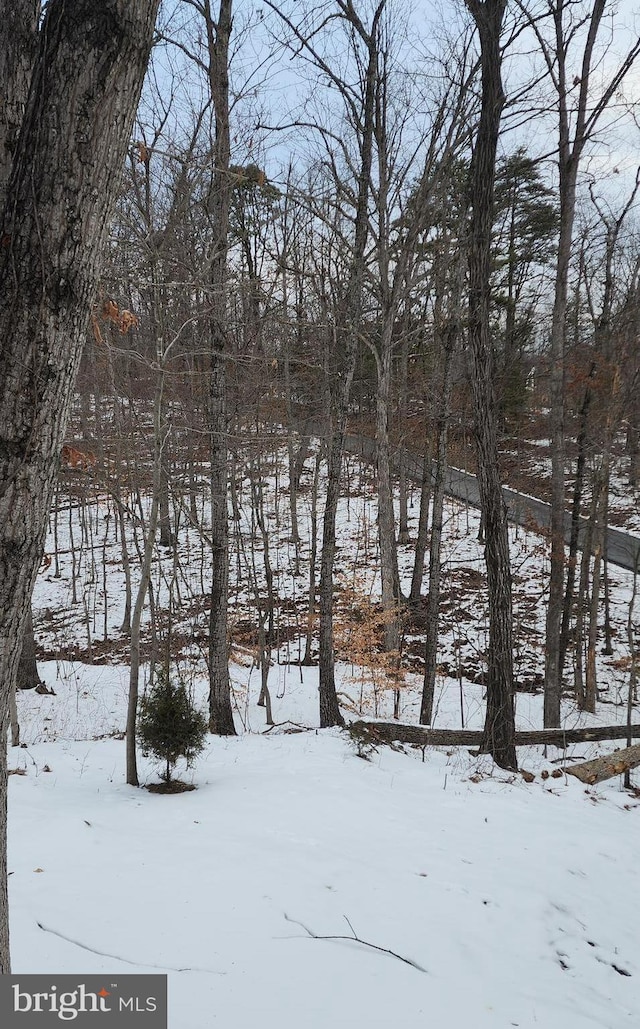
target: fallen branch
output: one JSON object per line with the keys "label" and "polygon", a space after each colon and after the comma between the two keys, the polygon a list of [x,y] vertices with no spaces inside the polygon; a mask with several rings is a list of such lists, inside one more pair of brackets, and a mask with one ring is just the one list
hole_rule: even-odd
{"label": "fallen branch", "polygon": [[584,783],[593,785],[611,778],[640,766],[640,745],[635,745],[596,759],[563,769],[568,774],[574,776]]}
{"label": "fallen branch", "polygon": [[[350,727],[359,735],[367,735],[373,743],[401,742],[421,746],[470,746],[479,747],[483,737],[482,731],[472,730],[435,729],[425,726],[394,723],[355,721]],[[524,731],[516,732],[516,746],[533,745],[554,745],[562,748],[570,744],[610,740],[627,739],[628,733],[633,738],[640,739],[640,725],[633,725],[629,728],[624,725],[571,729],[551,729]]]}
{"label": "fallen branch", "polygon": [[377,951],[383,953],[390,955],[424,973],[428,975],[427,970],[411,959],[403,956],[392,950],[369,942],[358,937],[352,925],[347,916],[344,916],[352,935],[342,935],[338,934],[326,935],[316,934],[303,923],[291,918],[285,913],[285,920],[302,928],[310,938],[317,940],[331,940],[355,942],[361,945]]}
{"label": "fallen branch", "polygon": [[204,972],[219,975],[223,975],[227,973],[207,968],[191,967],[178,968],[173,966],[165,966],[126,958],[116,954],[102,951],[64,934],[37,921],[37,925],[43,932],[51,934],[85,951],[130,965],[137,967],[155,968],[164,971],[187,972]]}

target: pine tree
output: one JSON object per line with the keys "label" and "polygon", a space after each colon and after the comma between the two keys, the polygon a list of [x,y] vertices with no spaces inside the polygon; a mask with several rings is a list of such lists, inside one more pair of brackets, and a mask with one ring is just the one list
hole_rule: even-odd
{"label": "pine tree", "polygon": [[161,777],[168,784],[171,780],[171,771],[180,757],[186,758],[188,767],[204,748],[208,725],[205,715],[195,707],[184,685],[172,679],[166,667],[158,670],[155,684],[149,693],[141,699],[138,724],[138,737],[145,757],[150,754],[165,764],[165,770]]}

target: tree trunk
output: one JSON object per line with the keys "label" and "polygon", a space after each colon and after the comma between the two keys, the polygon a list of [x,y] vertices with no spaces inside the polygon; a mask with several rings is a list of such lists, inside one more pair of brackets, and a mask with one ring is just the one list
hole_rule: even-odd
{"label": "tree trunk", "polygon": [[550,409],[551,463],[551,543],[549,591],[545,639],[544,727],[560,726],[562,684],[560,656],[563,602],[565,548],[564,541],[565,485],[564,396],[565,362],[565,327],[568,303],[568,287],[579,162],[585,143],[597,120],[587,109],[592,53],[607,0],[594,0],[582,62],[582,74],[575,84],[579,89],[573,143],[571,139],[571,120],[568,107],[569,90],[566,63],[568,45],[565,31],[564,12],[569,5],[557,2],[551,8],[555,26],[556,46],[554,54],[557,63],[556,78],[559,118],[559,162],[560,226],[549,354],[550,372],[549,401]]}
{"label": "tree trunk", "polygon": [[487,707],[482,749],[488,752],[501,767],[516,769],[517,763],[514,740],[515,728],[513,667],[511,574],[506,509],[502,494],[498,462],[496,402],[494,392],[495,364],[490,332],[489,308],[490,302],[491,249],[496,152],[501,114],[504,102],[500,71],[501,65],[500,37],[506,2],[502,0],[466,0],[480,34],[482,74],[482,109],[471,163],[471,194],[472,216],[470,230],[469,276],[469,338],[472,360],[472,376],[479,489],[484,522],[489,609],[489,637],[487,657]]}
{"label": "tree trunk", "polygon": [[147,527],[140,580],[133,609],[130,634],[130,666],[128,703],[126,733],[126,783],[133,786],[139,786],[136,751],[136,727],[139,686],[139,674],[141,650],[141,625],[144,606],[150,583],[151,569],[159,512],[159,479],[157,472],[154,476],[154,488],[150,515]]}
{"label": "tree trunk", "polygon": [[444,363],[442,379],[442,388],[438,410],[438,427],[436,468],[433,490],[433,508],[430,546],[429,579],[426,618],[425,667],[420,717],[421,723],[430,725],[432,721],[437,661],[437,656],[441,571],[441,546],[443,523],[444,495],[444,477],[446,465],[449,412],[451,390],[451,368],[457,330],[455,326],[450,326],[449,337],[444,346]]}
{"label": "tree trunk", "polygon": [[166,454],[164,454],[162,459],[160,492],[159,503],[159,542],[161,546],[168,548],[174,547],[175,542],[172,527],[170,511],[170,477],[168,461]]}
{"label": "tree trunk", "polygon": [[327,487],[323,523],[323,531],[320,570],[319,595],[319,704],[320,727],[345,724],[339,708],[335,683],[335,663],[333,647],[333,577],[336,548],[336,519],[340,488],[340,480],[349,389],[353,371],[347,381],[343,380],[342,396],[338,398],[338,426],[331,431],[328,449]]}
{"label": "tree trunk", "polygon": [[587,654],[585,678],[585,711],[596,714],[597,693],[596,652],[597,641],[601,575],[604,527],[602,513],[604,506],[603,490],[606,473],[606,458],[604,458],[605,468],[601,467],[594,477],[593,489],[594,495],[594,523],[592,533],[592,550],[594,559],[591,586],[587,642]]}
{"label": "tree trunk", "polygon": [[580,411],[577,441],[577,460],[572,502],[570,535],[566,585],[564,595],[559,646],[559,677],[561,682],[569,642],[571,615],[574,597],[581,508],[584,483],[588,418],[592,395],[591,381],[596,371],[596,361],[592,362]]}
{"label": "tree trunk", "polygon": [[[636,699],[637,685],[637,666],[634,624],[634,610],[638,585],[638,563],[636,559],[633,575],[633,581],[632,594],[629,602],[627,618],[627,635],[630,657],[629,680],[627,698],[626,723],[627,733],[626,738],[628,747],[632,746],[632,728],[633,704]],[[629,789],[631,785],[629,771],[625,771],[624,787]]]}
{"label": "tree trunk", "polygon": [[431,498],[432,474],[432,460],[430,439],[425,437],[422,464],[422,471],[418,527],[415,548],[410,595],[410,603],[417,606],[420,600],[424,573],[424,565],[428,539],[429,517],[429,510]]}
{"label": "tree trunk", "polygon": [[37,27],[40,14],[40,0],[0,0],[0,80],[3,92],[0,108],[0,209],[4,208],[6,194],[26,105],[38,43]]}
{"label": "tree trunk", "polygon": [[230,152],[229,105],[229,79],[228,75],[229,43],[232,25],[232,0],[221,0],[217,23],[212,22],[208,1],[206,23],[209,41],[209,68],[210,90],[215,112],[215,163],[209,206],[214,242],[210,276],[211,298],[211,311],[209,323],[210,343],[209,424],[211,447],[211,506],[212,576],[209,627],[210,732],[220,735],[235,735],[228,668],[228,586],[229,564],[228,525],[228,431],[226,369],[227,262],[231,179],[229,175]]}
{"label": "tree trunk", "polygon": [[[75,379],[95,291],[103,243],[120,181],[120,173],[148,58],[158,0],[105,0],[98,6],[91,0],[51,0],[39,37],[39,48],[28,102],[15,154],[5,209],[0,267],[0,506],[0,718],[5,729],[9,694],[14,685],[19,655],[14,642],[21,636],[45,540],[48,517]],[[0,782],[0,973],[10,972],[6,885],[6,752]]]}
{"label": "tree trunk", "polygon": [[309,666],[313,663],[312,656],[312,645],[316,611],[316,569],[318,536],[317,513],[318,491],[321,466],[321,452],[317,451],[315,462],[311,499],[310,522],[310,538],[309,575],[307,621],[305,644],[305,651],[302,660],[302,665]]}
{"label": "tree trunk", "polygon": [[398,534],[398,545],[405,545],[409,543],[408,513],[408,495],[407,484],[405,435],[407,427],[408,397],[408,369],[409,335],[405,332],[400,349],[400,380],[398,386],[398,415],[400,446],[398,454],[399,523]]}
{"label": "tree trunk", "polygon": [[602,551],[603,569],[604,604],[604,624],[605,644],[602,652],[604,656],[612,656],[614,652],[613,649],[610,598],[609,565],[608,556],[608,538],[609,504],[610,484],[607,482],[605,486],[605,498],[603,520],[603,547]]}
{"label": "tree trunk", "polygon": [[589,785],[593,785],[627,772],[632,769],[640,766],[640,745],[635,745],[608,755],[577,765],[567,767],[563,769],[564,772],[577,778],[582,782]]}
{"label": "tree trunk", "polygon": [[594,485],[590,508],[590,513],[584,535],[580,566],[580,573],[576,606],[576,612],[574,636],[574,688],[577,705],[581,709],[585,708],[584,663],[584,636],[585,614],[587,600],[593,544],[593,536],[595,523],[597,498]]}
{"label": "tree trunk", "polygon": [[636,486],[640,480],[640,403],[636,392],[631,401],[631,408],[627,425],[626,446],[626,452],[629,462],[629,469],[628,473],[630,486]]}
{"label": "tree trunk", "polygon": [[24,628],[21,652],[18,666],[16,690],[26,690],[36,688],[41,683],[36,660],[36,648],[33,628],[31,607],[29,607]]}
{"label": "tree trunk", "polygon": [[[287,420],[287,440],[289,491],[289,503],[291,539],[295,549],[294,566],[294,575],[300,575],[300,539],[298,521],[297,499],[298,495],[298,484],[296,480],[294,436],[294,419],[291,389],[289,341],[288,338],[285,345],[285,352],[283,360],[284,366],[285,397]],[[283,289],[286,299],[286,293],[284,285]]]}
{"label": "tree trunk", "polygon": [[378,505],[378,528],[380,555],[382,600],[384,631],[384,647],[386,652],[394,656],[394,664],[399,664],[400,631],[399,620],[399,610],[400,590],[390,461],[388,419],[391,384],[392,354],[392,321],[388,318],[383,328],[381,350],[378,366],[378,386],[376,400],[376,442]]}
{"label": "tree trunk", "polygon": [[[484,735],[483,731],[464,729],[436,729],[413,724],[404,724],[396,722],[376,722],[356,721],[349,726],[350,730],[369,733],[372,740],[386,743],[396,741],[419,746],[480,746]],[[572,744],[608,740],[616,740],[630,738],[640,738],[640,725],[636,724],[629,727],[620,724],[613,726],[598,726],[582,729],[553,729],[522,731],[515,733],[515,746],[529,746],[533,745],[565,747]]]}
{"label": "tree trunk", "polygon": [[324,516],[319,591],[319,699],[321,727],[345,724],[339,708],[335,684],[335,663],[333,645],[333,583],[336,546],[336,519],[340,488],[340,479],[350,391],[356,365],[362,314],[362,303],[366,258],[366,247],[369,236],[368,210],[371,182],[375,98],[378,73],[378,28],[386,0],[380,0],[373,15],[371,30],[367,33],[359,19],[352,24],[367,48],[367,61],[361,117],[360,162],[358,176],[353,249],[345,294],[339,315],[334,368],[330,385],[331,405],[329,424],[327,493]]}
{"label": "tree trunk", "polygon": [[[4,210],[7,189],[27,99],[37,46],[37,25],[40,9],[39,0],[0,0],[0,23],[4,27],[0,32],[0,79],[3,91],[2,102],[0,106],[0,213]],[[18,681],[10,690],[10,717],[12,746],[19,746],[19,726],[17,710],[16,689],[34,688],[40,682],[36,663],[31,608],[29,608],[28,619],[24,629],[23,642],[18,671]],[[0,737],[4,741],[4,731]]]}
{"label": "tree trunk", "polygon": [[11,737],[11,743],[12,747],[20,747],[20,728],[18,715],[16,694],[15,690],[12,690],[10,695],[9,704],[9,714]]}

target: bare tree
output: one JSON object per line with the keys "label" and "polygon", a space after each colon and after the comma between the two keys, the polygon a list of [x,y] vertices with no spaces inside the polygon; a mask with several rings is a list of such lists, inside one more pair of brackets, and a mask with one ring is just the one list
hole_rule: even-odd
{"label": "bare tree", "polygon": [[480,40],[482,79],[482,106],[473,152],[470,176],[471,221],[469,247],[469,341],[471,354],[478,475],[484,525],[489,607],[489,639],[487,657],[487,704],[482,749],[490,753],[501,767],[517,769],[514,708],[511,576],[506,508],[502,494],[497,447],[497,417],[494,381],[495,361],[490,332],[490,269],[496,158],[500,121],[504,100],[501,78],[501,51],[500,40],[506,0],[465,0],[477,26]]}
{"label": "bare tree", "polygon": [[[461,335],[464,250],[459,247],[454,257],[450,229],[445,223],[444,236],[435,277],[434,337],[440,353],[439,358],[441,367],[436,404],[436,457],[433,487],[433,504],[429,564],[429,580],[426,615],[425,671],[420,716],[420,723],[431,724],[433,715],[437,660],[441,573],[441,547],[443,526],[444,492],[454,355]],[[459,219],[463,230],[467,212],[465,203]]]}
{"label": "bare tree", "polygon": [[154,406],[154,457],[152,499],[148,521],[146,525],[139,583],[133,608],[130,630],[130,655],[129,688],[126,733],[126,780],[129,785],[138,786],[136,747],[136,730],[141,649],[141,625],[144,606],[150,586],[152,562],[160,513],[160,500],[162,488],[162,468],[163,452],[166,441],[167,429],[164,419],[164,407],[163,396],[165,384],[164,354],[161,349],[161,340],[158,355],[160,367]]}
{"label": "bare tree", "polygon": [[217,20],[213,17],[210,0],[196,5],[204,16],[208,55],[207,69],[210,93],[215,115],[214,164],[208,210],[213,238],[209,280],[210,294],[210,312],[208,322],[210,354],[209,405],[208,413],[211,451],[211,530],[212,552],[209,630],[210,730],[218,735],[235,735],[230,693],[228,662],[228,589],[229,567],[228,520],[228,427],[227,400],[227,265],[231,182],[230,173],[229,80],[229,45],[232,28],[232,0],[221,0]]}
{"label": "bare tree", "polygon": [[[319,584],[320,650],[319,666],[320,724],[324,727],[344,723],[336,694],[333,632],[334,570],[336,547],[336,520],[340,489],[340,480],[350,392],[358,356],[366,266],[366,250],[369,237],[369,208],[374,142],[376,97],[379,81],[379,58],[380,28],[386,0],[378,0],[368,25],[363,21],[353,0],[338,0],[328,16],[321,19],[322,27],[329,22],[342,24],[346,31],[350,57],[354,65],[355,86],[345,80],[321,54],[315,42],[319,27],[309,34],[268,0],[266,4],[275,11],[287,26],[305,55],[329,80],[343,103],[348,123],[357,136],[358,155],[354,164],[335,134],[323,132],[325,140],[330,138],[345,157],[355,179],[348,189],[353,199],[353,236],[347,261],[347,280],[338,303],[335,319],[335,339],[330,358],[328,389],[329,393],[328,442],[327,450],[328,470]],[[329,147],[329,159],[335,170],[335,159]]]}

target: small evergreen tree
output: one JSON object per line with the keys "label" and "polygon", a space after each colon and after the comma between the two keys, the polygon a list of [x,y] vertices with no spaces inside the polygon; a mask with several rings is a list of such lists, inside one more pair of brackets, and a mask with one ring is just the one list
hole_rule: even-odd
{"label": "small evergreen tree", "polygon": [[171,781],[171,771],[180,757],[185,757],[188,766],[204,748],[208,725],[205,715],[195,707],[184,685],[172,680],[168,668],[160,668],[157,673],[156,682],[150,692],[141,699],[138,723],[138,737],[145,757],[150,754],[165,763],[165,770],[161,777],[167,783]]}

